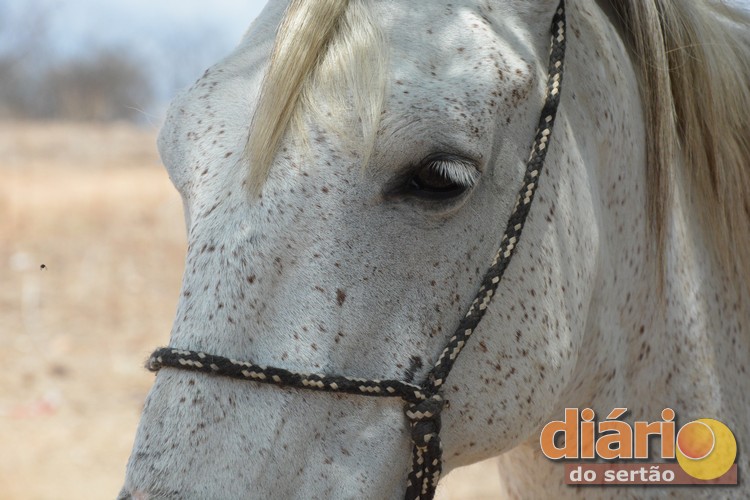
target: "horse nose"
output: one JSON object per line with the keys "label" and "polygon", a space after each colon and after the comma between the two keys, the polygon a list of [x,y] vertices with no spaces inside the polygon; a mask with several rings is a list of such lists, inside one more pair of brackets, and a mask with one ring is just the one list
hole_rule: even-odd
{"label": "horse nose", "polygon": [[150,498],[148,494],[141,492],[130,492],[124,487],[117,496],[117,500],[147,500]]}

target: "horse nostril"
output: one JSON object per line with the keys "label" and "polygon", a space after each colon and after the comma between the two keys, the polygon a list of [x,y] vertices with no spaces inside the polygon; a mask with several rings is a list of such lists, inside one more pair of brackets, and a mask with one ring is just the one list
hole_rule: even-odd
{"label": "horse nostril", "polygon": [[136,491],[132,493],[123,488],[118,495],[117,500],[147,500],[151,497],[147,493],[141,492]]}
{"label": "horse nostril", "polygon": [[131,495],[124,487],[120,492],[117,497],[117,500],[133,500]]}

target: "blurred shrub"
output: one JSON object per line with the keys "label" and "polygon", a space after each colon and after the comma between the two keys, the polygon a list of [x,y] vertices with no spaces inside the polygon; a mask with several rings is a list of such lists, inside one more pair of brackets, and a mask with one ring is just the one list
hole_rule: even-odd
{"label": "blurred shrub", "polygon": [[153,96],[152,87],[147,74],[138,63],[127,55],[104,49],[85,59],[72,59],[47,69],[41,76],[39,81],[40,113],[46,118],[93,121],[134,120],[138,119],[144,109],[150,106]]}
{"label": "blurred shrub", "polygon": [[154,86],[147,67],[126,51],[109,48],[95,47],[75,56],[62,59],[52,56],[51,44],[46,35],[49,11],[30,1],[20,10],[12,11],[6,2],[0,2],[0,119],[50,119],[90,121],[138,120],[154,102]]}

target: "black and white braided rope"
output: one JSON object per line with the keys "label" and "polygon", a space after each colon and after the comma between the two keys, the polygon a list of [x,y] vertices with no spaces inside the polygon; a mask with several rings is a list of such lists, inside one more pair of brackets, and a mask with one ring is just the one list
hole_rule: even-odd
{"label": "black and white braided rope", "polygon": [[398,397],[408,402],[417,404],[428,399],[421,386],[396,380],[371,380],[351,377],[292,372],[281,368],[270,367],[199,352],[166,347],[158,349],[150,356],[146,366],[148,370],[155,372],[164,367],[180,368],[188,370],[218,375],[243,380],[247,380],[302,389],[384,397]]}
{"label": "black and white braided rope", "polygon": [[372,380],[335,375],[297,373],[279,368],[264,366],[199,352],[169,348],[158,348],[147,361],[147,369],[155,372],[164,367],[183,369],[294,388],[380,397],[398,397],[406,402],[405,415],[410,424],[413,445],[412,468],[408,477],[405,499],[424,500],[433,498],[442,470],[442,448],[440,438],[440,417],[444,404],[440,391],[458,356],[483,317],[517,246],[536,191],[548,149],[560,99],[566,40],[565,0],[560,0],[552,24],[552,36],[546,97],[521,188],[501,241],[500,247],[469,309],[422,385],[418,385],[396,380]]}

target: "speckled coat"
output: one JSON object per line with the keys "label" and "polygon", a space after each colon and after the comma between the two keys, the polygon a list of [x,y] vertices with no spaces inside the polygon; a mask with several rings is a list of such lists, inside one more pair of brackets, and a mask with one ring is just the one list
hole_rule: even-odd
{"label": "speckled coat", "polygon": [[[417,9],[412,1],[390,0],[371,4],[390,44],[388,87],[380,126],[368,168],[361,169],[360,154],[324,127],[310,124],[308,148],[284,141],[259,199],[248,194],[242,153],[265,65],[286,2],[271,2],[238,48],[174,100],[160,139],[160,149],[169,174],[184,200],[189,242],[181,297],[170,344],[302,371],[318,371],[370,378],[422,380],[466,308],[495,252],[518,188],[543,97],[549,23],[558,1],[441,0]],[[665,283],[650,244],[645,186],[645,127],[633,62],[606,10],[592,0],[576,0],[568,4],[569,37],[565,84],[552,147],[525,233],[489,311],[449,377],[444,394],[451,406],[442,413],[445,469],[499,455],[504,486],[513,498],[706,498],[750,496],[746,482],[736,489],[588,489],[584,492],[563,485],[563,467],[542,457],[537,440],[543,423],[562,417],[564,407],[591,407],[604,416],[614,407],[627,407],[635,420],[657,420],[663,407],[675,408],[681,422],[703,417],[719,418],[735,432],[741,450],[749,447],[750,426],[747,375],[750,353],[748,296],[720,272],[679,177],[668,235]],[[123,497],[148,498],[401,498],[411,450],[400,402],[289,390],[164,369],[149,394],[128,468]],[[391,193],[413,166],[435,152],[467,157],[479,165],[481,179],[460,199],[437,203]],[[748,471],[747,454],[739,454],[740,471]]]}

